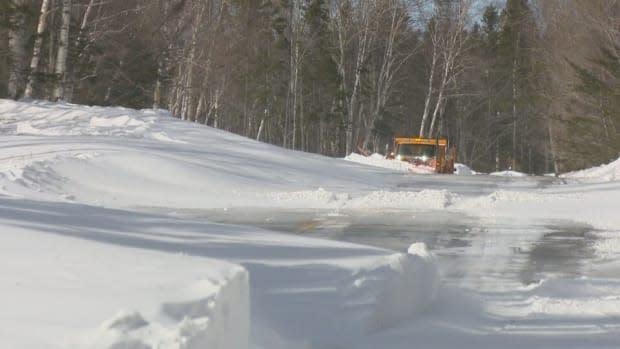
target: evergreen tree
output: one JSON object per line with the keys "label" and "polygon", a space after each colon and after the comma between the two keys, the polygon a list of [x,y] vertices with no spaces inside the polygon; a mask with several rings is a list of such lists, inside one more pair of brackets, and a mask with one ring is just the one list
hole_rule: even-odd
{"label": "evergreen tree", "polygon": [[306,24],[305,42],[306,62],[303,67],[302,75],[304,102],[304,118],[302,149],[322,153],[329,153],[331,149],[322,143],[322,139],[339,137],[343,130],[341,121],[335,109],[337,105],[339,83],[336,63],[333,59],[334,55],[333,49],[330,44],[329,11],[327,0],[312,0],[307,3],[304,12],[304,20]]}
{"label": "evergreen tree", "polygon": [[605,162],[615,158],[620,154],[620,61],[612,50],[602,47],[597,58],[591,60],[589,69],[573,64],[571,65],[576,71],[579,81],[574,90],[582,97],[574,101],[575,107],[583,113],[581,117],[571,119],[568,124],[570,130],[577,134],[586,134],[578,140],[580,144],[574,148],[576,153],[586,160],[580,163],[596,164]]}
{"label": "evergreen tree", "polygon": [[502,89],[498,101],[498,108],[502,124],[500,132],[510,133],[509,141],[500,143],[500,152],[503,158],[509,159],[508,164],[509,168],[526,172],[541,172],[540,168],[533,166],[533,159],[541,158],[545,148],[545,122],[539,96],[543,68],[534,57],[538,42],[538,26],[527,0],[508,0],[501,16],[501,28],[498,41],[499,64],[501,68],[497,73],[510,83]]}

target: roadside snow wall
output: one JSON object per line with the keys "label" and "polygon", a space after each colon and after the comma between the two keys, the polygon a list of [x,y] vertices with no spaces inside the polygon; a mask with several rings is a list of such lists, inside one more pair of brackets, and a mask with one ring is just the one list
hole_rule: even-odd
{"label": "roadside snow wall", "polygon": [[361,318],[368,332],[374,332],[395,326],[402,322],[413,318],[434,302],[440,282],[440,276],[434,257],[427,249],[424,243],[415,243],[410,246],[407,253],[396,253],[385,257],[374,266],[360,271],[354,275],[352,290],[355,301],[359,305],[364,305]]}
{"label": "roadside snow wall", "polygon": [[[131,235],[116,231],[108,236],[110,243],[102,243],[85,239],[68,237],[73,227],[80,227],[77,234],[86,235],[94,228],[84,228],[68,211],[63,215],[47,206],[0,197],[0,254],[5,262],[0,264],[0,288],[3,296],[0,300],[0,336],[3,348],[38,349],[69,349],[78,348],[101,349],[193,349],[198,348],[221,349],[247,349],[250,335],[250,306],[249,273],[244,267],[222,260],[154,250],[121,246],[123,238]],[[54,224],[43,220],[61,216],[62,223]],[[105,235],[104,225],[100,223],[95,235]],[[114,220],[120,217],[107,214],[102,210],[103,219]],[[32,220],[30,224],[22,219],[22,211]],[[51,227],[60,233],[44,233]],[[16,226],[32,224],[32,228]]]}
{"label": "roadside snow wall", "polygon": [[151,322],[141,313],[134,311],[121,311],[101,325],[96,334],[88,340],[87,347],[101,349],[138,349],[147,348],[170,349],[247,349],[250,329],[249,318],[249,285],[248,274],[245,269],[238,268],[234,274],[225,280],[218,280],[214,286],[219,289],[213,293],[214,281],[205,279],[180,288],[177,299],[162,303],[155,320]]}

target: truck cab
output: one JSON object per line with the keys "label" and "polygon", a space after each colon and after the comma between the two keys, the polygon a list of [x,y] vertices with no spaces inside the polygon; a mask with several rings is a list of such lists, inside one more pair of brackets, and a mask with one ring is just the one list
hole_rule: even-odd
{"label": "truck cab", "polygon": [[415,137],[404,137],[400,136],[394,138],[393,152],[387,157],[410,163],[410,170],[414,171],[416,169],[424,170],[435,173],[454,173],[455,148],[448,148],[448,143],[446,139],[438,139]]}

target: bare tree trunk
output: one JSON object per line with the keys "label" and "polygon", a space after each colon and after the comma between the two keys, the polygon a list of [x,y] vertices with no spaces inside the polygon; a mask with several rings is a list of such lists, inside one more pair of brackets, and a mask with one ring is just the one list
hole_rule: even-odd
{"label": "bare tree trunk", "polygon": [[[302,21],[301,20],[301,7],[300,0],[292,0],[292,5],[290,11],[290,20],[291,42],[289,61],[289,88],[287,95],[285,118],[283,137],[283,147],[287,148],[289,147],[293,149],[297,147],[297,120],[298,98],[298,85],[300,66],[300,37]],[[289,143],[289,134],[291,134],[290,139]]]}
{"label": "bare tree trunk", "polygon": [[[291,87],[292,96],[293,96],[291,112],[292,116],[292,144],[290,145],[292,149],[296,149],[297,145],[297,121],[298,99],[298,90],[299,74],[301,62],[300,58],[299,35],[299,22],[302,20],[297,16],[301,16],[296,14],[296,22],[293,26],[297,29],[294,29],[295,33],[293,34],[294,38],[293,50],[294,50],[292,58],[293,62],[292,80]],[[299,8],[296,13],[300,11]],[[295,5],[298,7],[300,5]]]}
{"label": "bare tree trunk", "polygon": [[[153,93],[153,109],[157,109],[162,107],[163,89],[163,82],[164,76],[168,71],[169,59],[174,46],[169,40],[174,29],[170,28],[174,25],[174,21],[167,21],[161,25],[161,34],[166,39],[164,42],[163,48],[157,59],[157,73],[155,85]],[[167,0],[159,0],[158,5],[163,16],[163,18],[171,18],[171,2]],[[168,102],[173,98],[168,94]],[[179,13],[181,11],[177,9],[174,13]]]}
{"label": "bare tree trunk", "polygon": [[95,4],[95,0],[90,0],[85,10],[78,32],[77,38],[73,47],[76,53],[77,60],[68,70],[68,76],[65,88],[65,97],[67,101],[73,101],[73,92],[75,88],[76,80],[76,76],[79,67],[77,65],[81,63],[84,58],[84,51],[87,44],[86,41],[86,29],[89,23],[91,13]]}
{"label": "bare tree trunk", "polygon": [[180,112],[183,95],[184,78],[185,78],[184,72],[184,68],[181,63],[177,69],[177,72],[175,80],[174,87],[171,92],[171,97],[169,101],[169,109],[173,115],[182,119],[183,115]]}
{"label": "bare tree trunk", "polygon": [[219,89],[216,89],[213,99],[213,114],[214,119],[213,126],[214,128],[218,128],[220,127],[219,122],[219,103],[220,93]]}
{"label": "bare tree trunk", "polygon": [[27,4],[27,0],[14,0],[15,10],[12,14],[9,19],[10,24],[8,36],[8,43],[10,55],[10,65],[8,85],[8,93],[10,98],[17,99],[23,89],[26,80],[25,67],[24,63],[27,59],[26,44],[27,46],[27,36],[25,22],[25,14],[21,8]]}
{"label": "bare tree trunk", "polygon": [[[193,95],[194,91],[193,87],[194,67],[195,63],[197,41],[198,29],[196,23],[196,27],[194,27],[192,34],[191,45],[189,55],[187,61],[187,69],[184,73],[185,75],[184,79],[185,83],[183,88],[183,92],[181,112],[181,116],[182,120],[187,120],[192,121],[192,112],[191,114],[193,99]],[[197,21],[200,22],[200,19]]]}
{"label": "bare tree trunk", "polygon": [[547,123],[548,127],[549,141],[549,146],[553,165],[554,171],[554,172],[557,176],[560,172],[559,164],[557,156],[556,148],[556,144],[554,136],[554,131],[552,125],[553,120],[549,120]]}
{"label": "bare tree trunk", "polygon": [[78,35],[78,40],[80,40],[80,38],[83,38],[84,32],[88,24],[90,17],[91,13],[95,3],[93,2],[96,0],[90,0],[89,3],[86,8],[80,27],[80,31]]}
{"label": "bare tree trunk", "polygon": [[[334,60],[338,62],[337,67],[340,83],[339,89],[341,94],[345,95],[347,92],[347,78],[345,62],[346,62],[346,45],[348,41],[348,38],[346,34],[347,28],[345,24],[344,13],[344,9],[340,7],[342,5],[338,3],[336,5],[336,12],[335,19],[336,27],[335,32],[337,33],[338,53],[339,56]],[[346,122],[345,129],[345,137],[347,144],[352,137],[352,125]],[[341,110],[345,108],[344,102],[347,100],[347,97],[337,99]]]}
{"label": "bare tree trunk", "polygon": [[41,6],[40,16],[37,28],[36,38],[34,43],[32,59],[30,65],[30,70],[28,82],[25,89],[24,97],[28,98],[32,97],[34,81],[35,81],[37,71],[40,58],[41,48],[43,40],[43,34],[45,30],[46,26],[47,19],[50,0],[43,0]]}
{"label": "bare tree trunk", "polygon": [[56,62],[55,73],[58,79],[54,95],[55,100],[65,100],[64,92],[66,76],[65,75],[67,68],[67,60],[69,44],[69,29],[71,17],[71,10],[72,0],[63,0],[62,5],[62,20],[60,32],[58,50]]}
{"label": "bare tree trunk", "polygon": [[[203,91],[200,95],[199,99],[198,104],[194,113],[195,122],[199,123],[202,115],[205,109],[206,103],[206,95]],[[206,117],[205,119],[205,124],[206,122]]]}
{"label": "bare tree trunk", "polygon": [[432,137],[437,119],[441,115],[446,102],[444,96],[449,82],[454,80],[455,76],[455,65],[456,61],[462,54],[465,42],[468,38],[464,34],[471,3],[471,0],[459,0],[453,5],[457,7],[454,14],[456,18],[449,18],[448,28],[440,42],[444,45],[441,49],[441,56],[443,60],[442,64],[444,69],[442,79],[439,88],[432,119],[427,135],[427,137]]}
{"label": "bare tree trunk", "polygon": [[425,100],[424,109],[421,122],[419,134],[423,138],[425,131],[426,122],[428,118],[430,109],[430,104],[432,97],[433,93],[434,75],[437,63],[438,57],[438,43],[436,43],[437,38],[436,35],[439,35],[435,32],[439,29],[434,28],[430,34],[433,42],[431,64],[429,77],[427,94]]}
{"label": "bare tree trunk", "polygon": [[116,85],[120,76],[120,73],[123,68],[124,64],[123,60],[119,61],[118,66],[115,71],[112,80],[107,89],[106,94],[104,98],[105,103],[108,104],[111,102],[111,97],[112,87]]}
{"label": "bare tree trunk", "polygon": [[[517,170],[517,163],[516,159],[517,155],[517,81],[516,83],[517,75],[518,61],[517,57],[517,53],[515,51],[515,56],[513,61],[512,78],[512,109],[513,123],[512,146],[512,159],[511,164],[512,170]],[[518,51],[520,39],[520,32],[517,35],[516,47]]]}
{"label": "bare tree trunk", "polygon": [[298,87],[300,63],[299,58],[299,47],[297,42],[295,45],[294,59],[295,61],[294,66],[292,86],[292,92],[293,96],[291,114],[292,112],[292,141],[290,146],[292,150],[297,148],[297,121],[298,99]]}
{"label": "bare tree trunk", "polygon": [[162,89],[162,79],[164,67],[164,63],[162,58],[161,58],[159,59],[158,60],[158,64],[157,75],[153,96],[153,109],[159,109],[161,105]]}
{"label": "bare tree trunk", "polygon": [[[446,102],[445,97],[447,86],[454,79],[456,74],[455,69],[456,61],[462,54],[467,36],[464,36],[465,29],[472,0],[460,0],[452,2],[447,2],[436,7],[433,25],[430,29],[431,42],[432,46],[432,55],[427,94],[420,129],[420,136],[431,137],[434,132],[436,121],[440,116]],[[426,127],[430,111],[430,105],[433,98],[434,90],[434,72],[437,67],[440,57],[442,70],[441,80],[437,89],[437,96],[435,100],[431,121],[427,131]]]}
{"label": "bare tree trunk", "polygon": [[[363,67],[365,63],[368,49],[370,45],[371,38],[370,31],[370,15],[369,6],[366,1],[362,1],[359,8],[362,28],[362,33],[358,37],[358,43],[355,67],[355,73],[354,80],[348,106],[348,118],[346,138],[346,154],[350,154],[353,150],[354,136],[354,129],[355,121],[354,117],[357,104],[357,99],[360,87]],[[361,110],[359,112],[361,115]]]}
{"label": "bare tree trunk", "polygon": [[442,78],[441,82],[438,89],[438,94],[435,105],[432,118],[429,127],[426,137],[431,138],[433,135],[436,121],[444,106],[446,102],[444,96],[450,74],[452,74],[452,70],[455,57],[452,49],[449,49],[449,52],[444,52],[445,58],[443,63],[444,67]]}
{"label": "bare tree trunk", "polygon": [[347,22],[347,16],[351,16],[350,9],[346,6],[352,4],[349,2],[337,2],[334,22],[336,27],[334,31],[337,33],[338,56],[334,59],[337,63],[338,67],[338,73],[340,80],[340,90],[344,97],[340,101],[342,109],[347,109],[344,114],[345,140],[345,153],[350,154],[353,148],[354,138],[356,109],[358,109],[358,103],[357,99],[361,82],[363,67],[367,57],[367,53],[371,38],[370,29],[369,1],[363,0],[357,3],[357,11],[360,28],[356,35],[357,37],[357,44],[355,58],[355,63],[353,66],[353,81],[350,87],[347,84],[348,79],[346,66],[350,40],[347,34],[350,28]]}
{"label": "bare tree trunk", "polygon": [[449,75],[451,71],[451,65],[447,60],[444,64],[444,69],[441,83],[438,90],[438,94],[435,105],[432,118],[429,127],[426,137],[430,138],[432,136],[437,118],[442,105],[445,103],[444,99],[444,95],[447,84],[447,80]]}
{"label": "bare tree trunk", "polygon": [[373,109],[370,115],[370,121],[367,126],[366,133],[363,144],[363,149],[368,150],[369,143],[372,138],[372,133],[375,123],[382,119],[382,111],[387,104],[392,87],[394,75],[398,70],[409,58],[411,54],[397,57],[395,51],[395,46],[406,28],[407,13],[405,9],[401,8],[398,1],[387,0],[387,3],[390,16],[390,25],[385,48],[383,53],[381,66],[376,83],[376,101]]}
{"label": "bare tree trunk", "polygon": [[300,144],[300,148],[303,152],[307,150],[306,137],[307,139],[306,131],[306,127],[304,117],[304,106],[303,75],[300,74],[299,81],[299,103],[298,101],[299,107],[299,114]]}
{"label": "bare tree trunk", "polygon": [[[49,30],[49,37],[48,41],[51,45],[48,45],[47,56],[47,64],[45,68],[45,72],[49,75],[53,75],[56,63],[56,56],[57,52],[55,51],[55,47],[54,43],[57,41],[56,38],[58,36],[58,32],[55,30]],[[57,16],[56,11],[50,11],[50,20],[49,18],[50,23],[54,23]],[[45,98],[49,99],[53,99],[53,90],[47,89],[45,94]]]}
{"label": "bare tree trunk", "polygon": [[263,117],[260,122],[260,123],[257,134],[256,139],[257,141],[261,141],[260,140],[262,133],[264,125],[264,123],[265,119]]}
{"label": "bare tree trunk", "polygon": [[[498,132],[495,139],[495,170],[496,172],[500,170],[500,133]],[[500,115],[499,110],[496,114],[496,117],[499,121]]]}

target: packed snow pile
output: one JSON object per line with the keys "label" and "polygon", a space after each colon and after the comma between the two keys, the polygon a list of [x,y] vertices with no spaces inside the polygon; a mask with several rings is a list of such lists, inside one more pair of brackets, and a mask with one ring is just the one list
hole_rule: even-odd
{"label": "packed snow pile", "polygon": [[477,173],[466,165],[464,164],[459,163],[455,163],[455,174],[458,175],[473,175],[477,174]]}
{"label": "packed snow pile", "polygon": [[345,160],[358,163],[379,167],[390,169],[395,171],[404,172],[409,172],[409,164],[406,162],[393,159],[388,159],[383,155],[378,153],[374,153],[370,156],[366,156],[356,153],[352,153],[344,158]]}
{"label": "packed snow pile", "polygon": [[351,153],[349,156],[345,157],[345,160],[372,166],[384,168],[400,172],[406,172],[420,174],[432,174],[433,170],[429,167],[421,166],[415,166],[407,162],[394,159],[389,159],[382,155],[377,153],[367,156],[362,155],[355,153]]}
{"label": "packed snow pile", "polygon": [[239,272],[228,279],[202,279],[190,285],[177,285],[180,289],[176,299],[162,303],[159,309],[162,320],[149,323],[139,312],[122,310],[94,330],[87,331],[76,344],[80,347],[97,348],[105,349],[110,348],[126,349],[141,348],[198,349],[202,348],[237,349],[248,349],[250,325],[249,284],[247,272]]}
{"label": "packed snow pile", "polygon": [[373,208],[379,206],[388,209],[443,209],[451,205],[458,197],[458,196],[446,190],[437,190],[423,189],[425,190],[408,192],[402,191],[375,191],[365,195],[352,199],[341,207],[354,209],[363,208]]}
{"label": "packed snow pile", "polygon": [[528,175],[526,174],[521,172],[509,170],[505,170],[507,171],[499,171],[490,173],[490,175],[494,176],[507,177],[524,177]]}
{"label": "packed snow pile", "polygon": [[328,191],[323,188],[315,190],[295,192],[279,193],[270,193],[266,195],[265,200],[258,201],[267,204],[275,201],[285,205],[289,208],[314,208],[318,207],[336,209],[371,209],[379,207],[383,209],[444,209],[453,203],[459,196],[445,190],[434,190],[426,189],[419,191],[374,191],[352,195],[348,193],[340,193]]}
{"label": "packed snow pile", "polygon": [[356,273],[352,293],[349,297],[360,302],[367,302],[369,306],[366,310],[363,317],[367,330],[372,332],[392,327],[407,319],[411,319],[430,305],[434,301],[440,281],[439,273],[432,254],[427,249],[423,243],[415,243],[410,246],[407,253],[398,253],[387,256],[374,266]]}
{"label": "packed snow pile", "polygon": [[560,177],[581,182],[588,183],[607,182],[616,181],[620,180],[620,158],[610,163],[589,169],[562,174]]}

